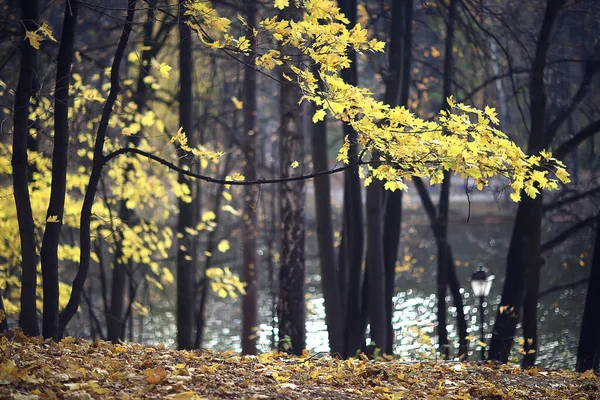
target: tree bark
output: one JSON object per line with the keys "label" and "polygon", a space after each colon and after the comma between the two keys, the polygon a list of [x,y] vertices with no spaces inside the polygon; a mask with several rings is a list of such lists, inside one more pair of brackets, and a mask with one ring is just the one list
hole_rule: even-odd
{"label": "tree bark", "polygon": [[[282,243],[281,248],[281,261],[279,278],[280,284],[278,307],[279,341],[279,349],[300,355],[305,346],[305,307],[304,290],[305,268],[305,234],[304,219],[305,185],[304,180],[282,183],[280,187],[280,210]],[[301,127],[302,109],[299,104],[300,94],[293,84],[282,79],[280,89],[281,112],[280,165],[282,179],[293,175],[295,170],[290,165],[295,161],[303,162],[304,158],[304,139]],[[292,4],[280,13],[282,19],[293,20],[298,20],[302,12]],[[281,48],[283,56],[289,56],[298,66],[301,59],[301,53],[290,46],[285,46]],[[292,75],[289,65],[285,64],[279,69],[282,74]]]}
{"label": "tree bark", "polygon": [[598,311],[600,307],[600,218],[599,216],[596,229],[592,263],[586,298],[581,326],[577,356],[576,371],[583,372],[592,369],[599,371],[600,367],[600,320],[598,317]]}
{"label": "tree bark", "polygon": [[[371,346],[382,349],[382,352],[388,342],[386,337],[388,331],[386,323],[386,294],[383,240],[383,211],[385,204],[385,194],[381,180],[373,183],[367,188],[367,250],[366,265],[369,279],[363,284],[368,286],[368,312],[370,327]],[[376,153],[373,158],[377,160],[380,156]]]}
{"label": "tree bark", "polygon": [[[394,1],[392,8],[391,37],[389,59],[389,72],[388,82],[386,87],[385,102],[393,106],[398,105],[408,108],[408,102],[410,87],[410,72],[412,56],[412,24],[413,0]],[[395,270],[399,247],[401,231],[402,213],[402,202],[403,192],[399,190],[387,193],[387,199],[384,217],[383,238],[385,265],[386,321],[387,331],[384,352],[388,354],[393,354],[394,331],[392,326],[393,308],[393,298],[395,294]]]}
{"label": "tree bark", "polygon": [[4,305],[3,299],[1,293],[0,296],[0,334],[9,330],[8,329],[7,317]]}
{"label": "tree bark", "polygon": [[59,297],[58,258],[58,249],[63,217],[66,191],[66,180],[68,157],[69,123],[68,117],[69,101],[69,86],[71,79],[71,69],[74,52],[75,36],[79,3],[75,1],[65,1],[64,19],[57,63],[54,110],[54,141],[52,157],[52,178],[50,199],[46,216],[47,220],[51,218],[57,222],[46,222],[41,249],[41,258],[43,289],[43,337],[58,339],[59,335],[58,307]]}
{"label": "tree bark", "polygon": [[[36,72],[37,50],[33,48],[29,42],[23,40],[20,45],[21,59],[19,78],[15,94],[13,146],[12,158],[13,178],[13,187],[21,245],[22,272],[21,279],[21,293],[20,300],[21,304],[19,321],[24,333],[30,336],[39,336],[36,301],[37,255],[35,229],[28,187],[29,171],[27,146],[29,137],[29,108],[34,79]],[[21,2],[23,30],[23,35],[28,31],[35,31],[38,26],[38,0],[25,0]]]}
{"label": "tree bark", "polygon": [[119,79],[120,66],[131,32],[135,12],[136,0],[128,0],[127,7],[127,14],[121,35],[115,53],[111,69],[111,82],[110,91],[105,103],[96,136],[90,178],[84,197],[80,219],[80,262],[78,271],[72,285],[72,293],[67,305],[60,315],[60,323],[58,337],[62,336],[66,327],[78,310],[90,263],[91,240],[90,233],[91,214],[95,196],[102,173],[102,169],[106,161],[103,153],[104,143],[111,113],[118,94],[120,90]]}
{"label": "tree bark", "polygon": [[[122,245],[117,242],[112,272],[110,309],[106,316],[107,322],[107,340],[116,343],[124,339],[123,335],[125,322],[123,316],[125,305],[126,272],[134,270],[132,260],[122,261]],[[147,85],[143,79],[149,75],[152,55],[158,45],[153,39],[152,34],[155,18],[156,0],[149,0],[148,5],[147,16],[144,26],[144,50],[142,51],[136,89],[133,99],[137,107],[137,112],[143,114],[146,107]],[[126,202],[122,201],[119,206],[119,220],[132,226],[135,213],[126,207]],[[139,142],[139,136],[127,136],[127,144],[137,146]],[[130,166],[128,166],[124,174],[124,186],[129,180]],[[117,241],[122,241],[122,232],[116,232]]]}
{"label": "tree bark", "polygon": [[[256,354],[257,336],[259,321],[258,315],[257,258],[257,188],[250,186],[244,186],[244,214],[242,227],[243,245],[243,272],[242,277],[246,284],[246,291],[242,299],[242,354]],[[250,180],[256,180],[256,133],[257,129],[256,122],[257,109],[256,96],[256,72],[252,65],[253,55],[256,50],[257,40],[252,31],[257,23],[257,7],[255,1],[246,1],[246,21],[248,25],[247,34],[250,41],[250,54],[246,59],[244,70],[244,127],[245,155],[244,176]]]}
{"label": "tree bark", "polygon": [[[342,246],[340,246],[339,264],[341,293],[345,317],[345,356],[353,356],[365,347],[365,329],[358,317],[361,313],[361,298],[363,279],[362,267],[364,250],[364,238],[362,192],[361,183],[358,174],[358,166],[344,171],[344,189]],[[348,156],[350,164],[358,162],[357,133],[346,123],[343,128],[344,135],[348,140],[350,144]],[[350,60],[350,67],[342,70],[341,75],[345,82],[354,85],[358,84],[356,54],[350,50],[348,55]],[[355,26],[357,19],[357,5],[356,0],[339,0],[339,7],[349,21],[349,26]]]}
{"label": "tree bark", "polygon": [[[327,326],[331,353],[342,355],[344,351],[344,318],[337,265],[335,257],[332,215],[330,179],[328,174],[314,178],[315,204],[317,231],[322,287],[325,310],[325,317]],[[327,138],[327,119],[316,123],[312,127],[312,160],[315,171],[324,171],[329,170]],[[312,105],[312,115],[316,110],[316,106]]]}
{"label": "tree bark", "polygon": [[[457,331],[459,335],[459,359],[466,360],[468,350],[467,331],[467,323],[464,311],[464,307],[462,295],[460,291],[461,287],[456,271],[451,246],[448,245],[448,251],[446,255],[447,281],[457,314],[456,318],[457,322]],[[435,239],[439,234],[439,227],[436,222],[436,215],[437,211],[422,180],[418,177],[414,177],[413,182],[421,199],[424,208],[428,216]]]}
{"label": "tree bark", "polygon": [[[535,200],[522,193],[523,199],[519,205],[507,257],[507,266],[501,304],[497,315],[489,350],[488,359],[506,363],[509,357],[521,309],[524,304],[523,328],[526,354],[523,360],[522,367],[529,367],[535,364],[537,345],[536,318],[537,300],[541,262],[540,254],[542,199],[541,193]],[[552,28],[557,15],[565,0],[548,0],[543,21],[538,38],[533,63],[529,90],[531,102],[530,112],[531,128],[528,144],[528,154],[538,153],[545,145],[546,98],[543,79]],[[525,290],[527,302],[524,306]]]}
{"label": "tree bark", "polygon": [[[446,320],[446,289],[448,282],[448,269],[447,260],[449,252],[448,233],[448,224],[449,198],[451,183],[451,175],[449,171],[444,171],[444,178],[441,189],[436,221],[438,233],[436,236],[436,241],[438,250],[437,269],[437,306],[439,349],[444,359],[449,359],[450,353],[447,335]],[[458,0],[450,0],[448,19],[447,18],[443,70],[443,108],[448,108],[447,99],[452,93],[452,84],[454,64],[453,57],[454,35],[454,27],[458,4]]]}
{"label": "tree bark", "polygon": [[[193,201],[188,203],[179,198],[178,203],[179,212],[178,216],[177,267],[177,344],[179,349],[192,349],[193,345],[194,309],[191,305],[195,304],[194,286],[195,278],[194,263],[195,253],[194,238],[187,234],[186,229],[196,227],[197,214]],[[185,23],[189,17],[185,15],[184,0],[179,0],[179,66],[180,70],[179,95],[179,123],[188,138],[188,145],[193,148],[195,144],[193,129],[193,111],[192,84],[193,64],[191,28]],[[180,172],[178,180],[180,184],[187,184],[187,178]],[[180,157],[180,166],[186,166],[186,157]],[[191,185],[188,186],[193,197],[193,191]]]}

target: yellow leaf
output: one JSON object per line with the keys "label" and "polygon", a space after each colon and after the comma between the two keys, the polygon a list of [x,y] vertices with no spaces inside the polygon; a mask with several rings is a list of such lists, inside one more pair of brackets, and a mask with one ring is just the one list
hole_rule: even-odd
{"label": "yellow leaf", "polygon": [[202,397],[201,397],[196,393],[192,391],[188,391],[179,393],[175,394],[167,395],[167,399],[174,400],[202,400]]}
{"label": "yellow leaf", "polygon": [[231,99],[234,104],[235,109],[240,110],[243,108],[243,102],[237,99],[235,96],[231,98]]}
{"label": "yellow leaf", "polygon": [[146,377],[149,384],[159,384],[163,382],[167,378],[168,374],[168,373],[164,368],[160,367],[156,367],[152,369],[147,369],[145,372]]}
{"label": "yellow leaf", "polygon": [[232,200],[232,196],[229,192],[225,191],[222,194],[222,195],[227,201],[231,201]]}
{"label": "yellow leaf", "polygon": [[294,169],[298,167],[299,166],[299,162],[297,161],[293,161],[291,164],[291,168],[295,168]]}
{"label": "yellow leaf", "polygon": [[289,5],[289,0],[275,0],[275,2],[274,7],[279,9],[282,10],[286,7],[290,6]]}
{"label": "yellow leaf", "polygon": [[45,21],[39,29],[43,34],[51,40],[55,42],[57,42],[57,41],[53,35],[52,29],[50,27]]}
{"label": "yellow leaf", "polygon": [[26,31],[24,40],[29,40],[30,45],[37,50],[41,49],[40,48],[40,42],[44,39],[37,32],[31,31]]}
{"label": "yellow leaf", "polygon": [[221,210],[233,214],[231,215],[239,216],[241,215],[241,211],[239,211],[232,207],[232,206],[228,204],[221,207]]}
{"label": "yellow leaf", "polygon": [[165,63],[159,63],[156,59],[152,59],[151,63],[153,67],[157,69],[162,77],[167,78],[169,77],[169,73],[172,68],[172,67]]}
{"label": "yellow leaf", "polygon": [[323,121],[326,115],[326,114],[325,110],[321,109],[320,109],[316,111],[312,118],[312,122],[315,123],[316,123],[319,121]]}
{"label": "yellow leaf", "polygon": [[275,380],[279,382],[285,382],[289,381],[290,377],[287,377],[279,375],[277,372],[273,372],[273,374],[272,375]]}
{"label": "yellow leaf", "polygon": [[201,218],[203,222],[207,222],[216,219],[216,216],[214,212],[212,211],[207,211],[203,213]]}
{"label": "yellow leaf", "polygon": [[56,223],[60,222],[57,215],[51,215],[50,217],[49,215],[46,221],[46,222],[51,223]]}
{"label": "yellow leaf", "polygon": [[533,199],[535,199],[539,193],[539,190],[536,188],[532,186],[527,186],[525,189],[526,194]]}
{"label": "yellow leaf", "polygon": [[223,253],[227,252],[230,248],[230,245],[228,240],[224,239],[219,242],[218,246],[217,246],[219,251]]}

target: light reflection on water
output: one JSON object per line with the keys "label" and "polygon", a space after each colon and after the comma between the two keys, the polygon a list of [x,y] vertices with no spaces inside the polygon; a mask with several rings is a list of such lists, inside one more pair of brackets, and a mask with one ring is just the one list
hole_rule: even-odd
{"label": "light reflection on water", "polygon": [[[412,224],[408,215],[408,226],[403,227],[403,251],[415,260],[411,269],[398,273],[396,285],[398,292],[394,300],[395,309],[392,321],[395,333],[394,354],[404,360],[427,359],[435,358],[436,339],[435,332],[436,311],[435,286],[435,245],[427,225]],[[470,293],[469,278],[477,264],[484,263],[497,278],[486,303],[484,327],[488,343],[500,299],[506,251],[511,230],[511,218],[505,218],[494,223],[455,223],[450,226],[450,239],[455,257],[459,279],[465,289],[462,290],[469,335],[479,339],[478,301]],[[542,298],[538,306],[538,362],[543,367],[573,369],[586,286],[576,288],[555,293]],[[208,319],[204,347],[220,351],[231,349],[240,351],[241,310],[239,300],[217,299],[212,296],[208,309]],[[578,261],[589,248],[589,234],[583,234],[562,246],[551,254],[546,254],[546,263],[541,281],[541,289],[561,283],[574,281],[588,275],[589,269],[578,265]],[[313,352],[329,351],[328,340],[316,257],[307,257],[307,348]],[[154,317],[146,319],[144,342],[150,344],[161,342],[174,347],[175,328],[172,308],[166,307],[162,311],[155,308],[153,312]],[[268,351],[277,335],[271,315],[270,294],[261,292],[259,303],[261,319],[258,342],[260,351]],[[452,304],[451,298],[447,296],[448,312],[448,333],[453,355],[457,356],[455,320],[456,311]],[[471,342],[469,359],[479,359],[480,347]],[[314,235],[307,238],[307,248],[315,248]],[[520,362],[515,344],[512,361]],[[266,277],[262,276],[264,287],[266,287]]]}

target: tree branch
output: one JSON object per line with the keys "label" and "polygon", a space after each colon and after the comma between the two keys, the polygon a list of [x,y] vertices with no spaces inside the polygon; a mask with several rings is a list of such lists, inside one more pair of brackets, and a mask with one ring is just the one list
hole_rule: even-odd
{"label": "tree branch", "polygon": [[553,139],[560,127],[572,113],[584,98],[587,94],[590,88],[590,84],[592,79],[598,70],[600,70],[600,62],[596,60],[591,60],[585,64],[584,76],[577,91],[569,103],[569,105],[561,110],[560,111],[549,126],[546,132],[548,143]]}
{"label": "tree branch", "polygon": [[541,252],[543,253],[548,251],[559,245],[571,236],[580,230],[591,225],[598,220],[598,216],[594,216],[579,222],[559,234],[553,238],[542,244],[541,248]]}
{"label": "tree branch", "polygon": [[556,201],[552,203],[546,204],[543,207],[543,211],[546,212],[550,211],[568,204],[577,201],[586,197],[591,196],[600,192],[600,186],[593,188],[584,192],[578,193],[568,197]]}
{"label": "tree branch", "polygon": [[381,161],[370,161],[366,162],[360,161],[329,170],[316,172],[306,175],[301,175],[287,178],[267,179],[262,178],[250,181],[230,181],[211,177],[186,170],[180,167],[175,164],[153,154],[136,148],[127,147],[119,149],[108,154],[104,159],[105,164],[120,155],[130,153],[136,154],[147,158],[157,162],[181,174],[210,183],[225,185],[234,185],[241,186],[254,185],[273,184],[312,179],[319,176],[335,174],[360,165],[376,165],[381,163]]}
{"label": "tree branch", "polygon": [[566,155],[577,147],[581,142],[599,132],[600,132],[600,119],[583,128],[577,133],[568,140],[560,145],[554,153],[556,158],[563,159]]}
{"label": "tree branch", "polygon": [[582,278],[582,279],[572,282],[566,284],[558,285],[553,286],[542,291],[538,294],[538,300],[554,292],[567,289],[570,289],[586,283],[588,282],[588,278]]}

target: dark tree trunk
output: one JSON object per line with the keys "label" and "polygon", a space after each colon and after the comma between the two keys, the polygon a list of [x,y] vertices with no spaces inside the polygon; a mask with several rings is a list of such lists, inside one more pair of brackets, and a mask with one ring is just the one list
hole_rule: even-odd
{"label": "dark tree trunk", "polygon": [[[451,182],[451,175],[449,171],[444,171],[444,178],[441,189],[438,210],[436,221],[437,228],[436,241],[438,250],[437,269],[437,309],[439,350],[444,359],[449,359],[450,355],[449,345],[447,336],[446,319],[447,312],[446,305],[446,288],[448,284],[448,268],[447,261],[450,250],[448,240],[448,224],[449,198]],[[452,93],[452,83],[454,66],[453,57],[454,35],[454,27],[458,4],[458,0],[450,0],[448,19],[447,18],[443,70],[443,109],[448,107],[446,100]]]}
{"label": "dark tree trunk", "polygon": [[[381,181],[375,181],[367,189],[367,202],[366,206],[367,214],[367,247],[366,268],[368,272],[369,279],[365,281],[364,285],[368,286],[368,312],[370,327],[371,346],[382,349],[383,350],[387,342],[386,309],[386,294],[383,243],[383,211],[385,204],[384,191],[383,186]],[[376,153],[373,158],[377,160],[380,156]]]}
{"label": "dark tree trunk", "polygon": [[119,78],[120,65],[130,36],[135,12],[136,0],[127,0],[127,14],[121,35],[115,53],[111,69],[111,82],[110,91],[105,103],[95,140],[91,175],[84,197],[80,219],[80,265],[72,285],[72,293],[67,305],[60,315],[59,337],[63,335],[64,330],[79,308],[82,294],[89,269],[91,245],[90,228],[92,208],[105,161],[103,151],[110,115],[120,89]]}
{"label": "dark tree trunk", "polygon": [[576,371],[583,372],[592,369],[600,373],[600,320],[598,317],[598,311],[600,308],[600,218],[598,218],[596,229],[593,256],[590,275],[581,326],[577,356]]}
{"label": "dark tree trunk", "polygon": [[[22,263],[20,325],[26,335],[33,336],[39,336],[36,302],[37,255],[35,229],[28,187],[29,172],[27,147],[29,138],[29,108],[34,79],[36,72],[37,51],[28,42],[23,40],[20,45],[21,59],[19,78],[15,95],[12,165],[13,169],[13,187],[21,245],[21,255]],[[27,31],[36,31],[38,23],[38,0],[23,0],[21,4],[22,12],[23,34]]]}
{"label": "dark tree trunk", "polygon": [[3,301],[2,295],[0,293],[0,334],[9,330],[8,329],[7,317]]}
{"label": "dark tree trunk", "polygon": [[[345,317],[345,356],[354,356],[359,351],[363,349],[365,344],[365,331],[358,317],[361,312],[361,288],[363,278],[362,267],[364,248],[364,236],[361,183],[358,173],[358,166],[344,171],[344,191],[342,245],[340,249],[339,263],[341,294]],[[350,143],[349,154],[349,163],[356,163],[358,159],[357,133],[346,123],[343,128],[344,135]],[[355,52],[349,52],[349,58],[351,63],[349,68],[342,70],[341,75],[345,82],[354,85],[358,84],[356,57]],[[355,26],[357,18],[357,5],[356,0],[340,0],[339,5],[341,10],[350,22],[349,26]]]}
{"label": "dark tree trunk", "polygon": [[[468,350],[467,331],[467,324],[464,312],[464,307],[462,295],[460,292],[461,286],[457,276],[451,246],[449,246],[446,255],[447,280],[452,296],[454,305],[457,311],[457,329],[459,336],[459,357],[462,361],[466,359]],[[413,182],[421,199],[424,208],[427,213],[436,242],[439,235],[439,226],[436,222],[436,208],[431,199],[423,181],[415,176]]]}
{"label": "dark tree trunk", "polygon": [[[132,260],[122,261],[122,243],[116,243],[116,248],[112,273],[110,310],[107,314],[107,340],[116,343],[124,339],[123,335],[125,322],[123,316],[125,305],[126,272],[134,270]],[[133,99],[137,107],[137,112],[141,114],[145,111],[146,105],[147,85],[143,80],[150,72],[152,55],[158,45],[153,39],[152,34],[155,18],[156,0],[150,0],[148,4],[147,17],[144,26],[144,48],[141,57],[136,89]],[[135,213],[126,207],[126,202],[122,201],[119,207],[119,220],[132,226]],[[128,136],[127,145],[137,146],[140,136]],[[132,169],[129,165],[124,174],[124,186],[129,180],[129,173]],[[122,242],[122,235],[120,231],[116,233],[117,241]]]}
{"label": "dark tree trunk", "polygon": [[[194,238],[187,234],[186,229],[195,227],[197,216],[193,201],[188,203],[179,198],[178,203],[178,237],[180,238],[177,242],[177,344],[179,349],[192,349],[194,344],[192,340],[194,312],[194,286],[195,278],[194,263],[195,253]],[[185,23],[189,17],[185,15],[184,0],[179,1],[179,65],[180,69],[179,96],[179,122],[183,130],[187,134],[189,146],[193,148],[195,144],[193,129],[193,112],[192,83],[193,65],[191,28]],[[187,178],[180,172],[178,180],[180,184],[187,184]],[[185,157],[181,157],[180,166],[186,165]],[[189,191],[193,193],[191,186]]]}
{"label": "dark tree trunk", "polygon": [[[282,183],[280,187],[280,210],[282,243],[281,248],[281,261],[279,279],[278,321],[279,325],[279,349],[300,355],[305,346],[305,307],[304,290],[305,268],[305,234],[304,219],[305,185],[304,180]],[[299,104],[300,94],[293,84],[282,79],[280,96],[281,106],[280,170],[282,178],[287,178],[295,174],[291,166],[294,161],[304,161],[304,139],[301,127],[302,109]],[[280,14],[282,19],[295,20],[300,19],[301,11],[294,6],[288,6]],[[291,47],[282,47],[282,55],[287,55],[299,65],[302,53]],[[292,72],[289,66],[284,64],[280,72],[291,76]]]}
{"label": "dark tree trunk", "polygon": [[[536,326],[537,322],[536,313],[541,261],[540,254],[542,204],[542,194],[534,200],[522,193],[523,200],[519,205],[507,257],[507,266],[501,302],[494,327],[488,355],[488,359],[506,363],[508,360],[521,310],[524,303],[525,291],[527,291],[527,302],[524,307],[523,328],[526,354],[522,362],[523,367],[533,366],[535,362],[537,343]],[[543,79],[552,28],[557,15],[565,0],[548,0],[537,44],[533,62],[529,89],[531,102],[530,112],[531,120],[531,130],[528,143],[528,154],[537,153],[545,147],[545,138],[546,98]]]}
{"label": "dark tree trunk", "polygon": [[41,249],[41,259],[43,286],[43,337],[58,339],[59,335],[58,311],[59,293],[58,262],[58,249],[63,217],[66,191],[66,180],[68,157],[69,123],[68,117],[69,101],[69,86],[71,79],[71,69],[74,52],[75,33],[79,5],[77,1],[66,1],[64,15],[64,19],[57,63],[54,111],[54,141],[52,157],[52,178],[50,199],[46,216],[47,220],[51,218],[54,222],[46,222]]}
{"label": "dark tree trunk", "polygon": [[[335,257],[330,186],[330,177],[325,174],[314,179],[317,234],[323,295],[324,297],[325,315],[329,338],[330,351],[334,354],[344,355],[344,319],[337,266]],[[312,158],[315,172],[329,170],[327,138],[327,119],[315,123],[312,128]],[[312,106],[312,114],[316,111],[316,107]]]}
{"label": "dark tree trunk", "polygon": [[[243,279],[246,283],[246,293],[243,297],[242,302],[243,319],[242,324],[242,354],[256,354],[257,336],[259,321],[258,315],[257,260],[257,187],[244,186],[244,215],[242,228],[243,244]],[[252,66],[253,54],[256,50],[256,38],[251,31],[257,24],[256,9],[256,3],[249,0],[246,4],[246,21],[249,27],[247,34],[250,39],[250,56],[246,57],[247,63],[244,68],[244,133],[245,147],[244,151],[246,158],[244,168],[244,176],[249,180],[256,180],[256,116],[257,112],[256,97],[256,72]]]}
{"label": "dark tree trunk", "polygon": [[[392,106],[399,105],[408,108],[408,101],[410,85],[410,72],[412,56],[412,23],[413,1],[409,0],[395,1],[392,6],[391,39],[390,46],[388,79],[384,101]],[[385,354],[393,354],[394,333],[392,324],[393,310],[393,298],[395,294],[395,270],[398,253],[401,232],[402,212],[402,202],[403,192],[399,190],[392,192],[388,192],[384,217],[383,240],[385,267],[386,319],[387,332],[384,350]]]}

